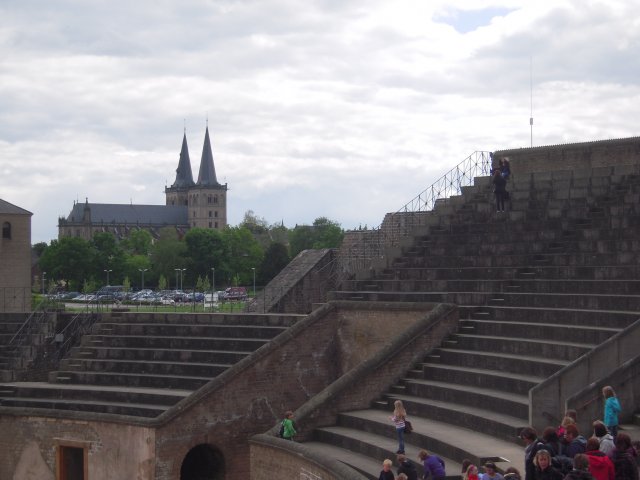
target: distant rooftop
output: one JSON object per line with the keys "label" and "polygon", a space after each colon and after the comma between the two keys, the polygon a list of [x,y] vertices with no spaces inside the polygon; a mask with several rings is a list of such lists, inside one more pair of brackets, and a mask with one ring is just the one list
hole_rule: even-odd
{"label": "distant rooftop", "polygon": [[4,214],[27,215],[32,215],[32,213],[28,211],[10,203],[4,200],[0,199],[0,214]]}

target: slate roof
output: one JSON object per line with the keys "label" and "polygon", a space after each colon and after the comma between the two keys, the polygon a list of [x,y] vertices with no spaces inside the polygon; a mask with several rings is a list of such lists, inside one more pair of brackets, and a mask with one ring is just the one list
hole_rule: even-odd
{"label": "slate roof", "polygon": [[216,175],[212,153],[212,150],[209,135],[208,127],[207,125],[205,136],[199,173],[197,184],[199,186],[220,186],[217,180]]}
{"label": "slate roof", "polygon": [[91,214],[91,223],[96,224],[105,223],[155,225],[188,225],[188,214],[186,206],[162,205],[111,204],[91,203],[86,202],[84,203],[76,203],[66,220],[71,223],[81,223],[83,219],[85,207],[89,207]]}
{"label": "slate roof", "polygon": [[178,168],[176,170],[176,178],[171,188],[185,188],[194,186],[194,184],[191,166],[186,137],[186,133],[184,133],[183,140],[179,160]]}
{"label": "slate roof", "polygon": [[0,214],[5,214],[28,215],[32,215],[32,213],[28,211],[10,203],[4,200],[0,199]]}

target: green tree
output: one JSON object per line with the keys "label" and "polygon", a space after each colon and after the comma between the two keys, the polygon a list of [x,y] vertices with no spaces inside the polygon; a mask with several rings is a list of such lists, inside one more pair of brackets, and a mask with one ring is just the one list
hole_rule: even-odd
{"label": "green tree", "polygon": [[50,244],[43,252],[39,262],[40,269],[47,272],[47,278],[56,281],[66,281],[70,290],[79,289],[83,284],[85,280],[89,280],[95,277],[96,271],[94,266],[95,262],[96,252],[90,243],[83,239],[78,237],[64,237],[59,240],[52,240]]}
{"label": "green tree", "polygon": [[128,237],[122,242],[122,246],[125,251],[133,255],[149,255],[152,248],[152,235],[146,230],[141,229],[132,231]]}
{"label": "green tree", "polygon": [[256,216],[253,210],[249,210],[245,212],[243,220],[238,226],[246,228],[255,235],[257,234],[268,233],[268,222],[264,218]]}
{"label": "green tree", "polygon": [[304,225],[296,226],[290,233],[289,238],[290,242],[291,256],[294,257],[303,250],[308,249],[335,248],[339,247],[343,239],[344,233],[339,224],[324,217],[319,217],[314,221],[312,226]]}
{"label": "green tree", "polygon": [[145,284],[150,285],[154,283],[154,279],[151,269],[151,260],[149,256],[145,255],[125,255],[124,274],[130,278],[135,278],[134,285],[138,285],[138,288],[142,288],[141,281],[142,283],[142,276],[140,270],[147,270],[144,275]]}
{"label": "green tree", "polygon": [[167,280],[165,276],[161,274],[158,281],[158,289],[161,290],[166,290],[167,288]]}
{"label": "green tree", "polygon": [[173,278],[174,272],[176,268],[186,268],[186,262],[185,258],[186,248],[185,242],[179,240],[177,232],[174,228],[168,227],[160,230],[160,237],[152,249],[151,260],[152,278],[158,278],[162,275],[167,279]]}
{"label": "green tree", "polygon": [[48,246],[47,246],[46,242],[38,242],[32,246],[32,248],[37,257],[40,257],[44,251]]}
{"label": "green tree", "polygon": [[256,268],[256,274],[259,278],[259,270],[264,254],[262,248],[248,229],[244,227],[228,227],[223,231],[223,235],[226,240],[229,250],[229,255],[228,259],[230,276],[228,277],[228,281],[237,281],[237,285],[250,285],[253,281],[253,268]]}
{"label": "green tree", "polygon": [[[112,270],[109,273],[109,283],[117,285],[121,282],[125,274],[124,270],[125,262],[125,255],[123,250],[112,233],[108,232],[99,232],[94,235],[90,242],[96,251],[95,262],[95,266],[97,273],[97,278],[104,278],[106,282],[106,275],[105,270]],[[105,277],[101,277],[104,273]]]}
{"label": "green tree", "polygon": [[198,228],[194,228],[189,230],[185,236],[186,251],[185,256],[187,271],[190,272],[190,278],[194,279],[198,277],[208,277],[212,267],[216,269],[216,274],[223,278],[229,273],[228,260],[229,252],[228,243],[223,233],[217,230]]}
{"label": "green tree", "polygon": [[271,280],[289,263],[289,257],[287,247],[281,243],[277,243],[273,242],[266,250],[264,256],[260,269],[260,284],[265,285]]}

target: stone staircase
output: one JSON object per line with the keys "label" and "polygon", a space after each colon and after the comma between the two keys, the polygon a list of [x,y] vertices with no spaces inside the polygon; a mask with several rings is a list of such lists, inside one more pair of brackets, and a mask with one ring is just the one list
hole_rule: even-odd
{"label": "stone staircase", "polygon": [[[397,445],[390,416],[394,399],[402,399],[416,432],[405,437],[407,455],[415,461],[420,447],[434,452],[447,460],[447,475],[459,476],[459,464],[465,457],[480,465],[491,458],[501,469],[513,465],[523,471],[523,447],[516,438],[520,429],[529,423],[529,390],[597,345],[640,318],[640,177],[624,167],[513,176],[508,185],[512,200],[509,212],[496,213],[489,178],[480,178],[459,197],[439,202],[427,223],[403,241],[395,257],[379,264],[370,275],[362,274],[344,284],[332,297],[341,300],[449,302],[460,305],[460,328],[437,349],[426,353],[423,361],[415,365],[368,410],[340,413],[335,426],[317,429],[308,446],[344,462],[371,478],[377,478],[382,458],[393,458]],[[561,412],[557,412],[548,425],[559,425]]]}
{"label": "stone staircase", "polygon": [[0,385],[0,405],[7,407],[73,410],[141,417],[156,417],[287,329],[302,316],[290,315],[223,314],[124,314],[106,316],[92,327],[92,334],[83,336],[80,345],[73,348],[61,362],[59,370],[49,374],[49,382],[14,382]]}

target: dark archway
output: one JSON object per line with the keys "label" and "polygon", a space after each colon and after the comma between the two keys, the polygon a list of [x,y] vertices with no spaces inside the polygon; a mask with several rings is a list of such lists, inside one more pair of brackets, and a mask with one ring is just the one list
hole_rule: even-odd
{"label": "dark archway", "polygon": [[182,463],[180,473],[180,480],[223,480],[225,475],[225,464],[224,457],[221,451],[211,445],[205,444],[201,444],[192,448],[185,457]]}

